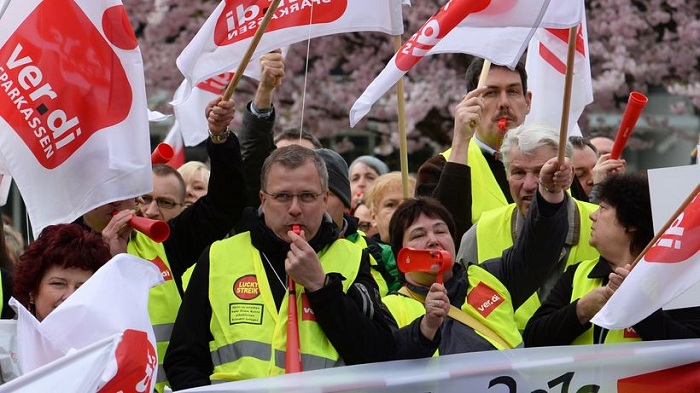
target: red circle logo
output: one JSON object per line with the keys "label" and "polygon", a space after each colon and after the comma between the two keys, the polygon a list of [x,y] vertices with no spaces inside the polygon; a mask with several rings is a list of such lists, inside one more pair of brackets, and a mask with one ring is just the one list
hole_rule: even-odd
{"label": "red circle logo", "polygon": [[243,300],[251,300],[259,296],[260,293],[257,278],[255,275],[246,275],[236,280],[233,285],[233,292],[235,296]]}

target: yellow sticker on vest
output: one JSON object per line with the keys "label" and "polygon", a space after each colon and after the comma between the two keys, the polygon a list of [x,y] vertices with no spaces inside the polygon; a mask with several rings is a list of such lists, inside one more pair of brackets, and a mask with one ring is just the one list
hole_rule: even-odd
{"label": "yellow sticker on vest", "polygon": [[263,320],[263,314],[264,306],[261,304],[231,303],[229,315],[230,317],[230,325],[243,323],[261,325]]}

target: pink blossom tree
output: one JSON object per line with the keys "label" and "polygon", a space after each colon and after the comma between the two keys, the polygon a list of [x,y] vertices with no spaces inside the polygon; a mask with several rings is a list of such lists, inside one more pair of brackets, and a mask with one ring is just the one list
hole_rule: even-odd
{"label": "pink blossom tree", "polygon": [[[621,111],[631,90],[645,93],[654,88],[660,88],[675,94],[688,97],[692,105],[675,104],[668,110],[676,113],[697,112],[700,104],[700,2],[680,0],[588,0],[586,4],[595,101],[582,116],[583,128],[599,134],[614,133],[612,129],[596,129],[596,121],[589,115],[596,111]],[[348,112],[353,102],[393,55],[393,37],[374,33],[353,33],[319,38],[293,45],[287,57],[287,77],[276,93],[279,129],[304,125],[321,137],[367,130],[377,134],[378,141],[393,146],[398,146],[395,93],[388,94],[374,106],[368,117],[353,130],[349,129]],[[175,66],[175,59],[219,2],[212,0],[181,1],[169,0],[125,0],[125,5],[140,42],[144,58],[148,93],[165,112],[172,111],[165,105],[183,78]],[[438,148],[449,143],[452,126],[452,109],[465,92],[464,73],[470,58],[464,54],[434,56],[423,60],[406,75],[406,114],[410,150],[414,151],[427,146]],[[404,41],[424,23],[444,2],[436,0],[414,0],[412,8],[404,8],[405,31]],[[241,106],[249,100],[256,85],[250,82],[242,82],[234,97]],[[688,138],[695,139],[690,130],[673,130]]]}

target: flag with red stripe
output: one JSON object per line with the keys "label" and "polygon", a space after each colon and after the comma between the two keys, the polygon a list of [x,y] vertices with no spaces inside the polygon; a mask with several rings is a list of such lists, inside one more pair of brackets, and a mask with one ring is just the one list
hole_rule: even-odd
{"label": "flag with red stripe", "polygon": [[[532,94],[531,110],[525,120],[525,124],[543,124],[559,130],[561,124],[566,70],[569,30],[565,29],[544,28],[538,30],[530,42],[527,54],[526,68],[528,76],[528,87]],[[572,89],[570,99],[568,130],[568,135],[580,136],[581,132],[576,123],[586,106],[593,101],[593,95],[588,44],[587,26],[584,13],[583,19],[579,25],[575,46],[575,53]]]}

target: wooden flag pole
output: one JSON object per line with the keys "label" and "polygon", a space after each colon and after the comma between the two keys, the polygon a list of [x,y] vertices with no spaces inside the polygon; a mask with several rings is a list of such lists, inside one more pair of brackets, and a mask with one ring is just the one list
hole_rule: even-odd
{"label": "wooden flag pole", "polygon": [[[407,135],[405,113],[404,79],[403,77],[398,80],[396,84],[397,94],[398,123],[400,139],[400,161],[402,180],[402,185],[403,197],[406,199],[413,196],[409,195],[408,176],[409,176],[408,169],[407,144]],[[394,38],[394,47],[396,54],[401,48],[402,44],[400,35],[396,35]]]}
{"label": "wooden flag pole", "polygon": [[280,0],[273,0],[265,14],[246,52],[241,60],[235,73],[232,79],[229,83],[223,95],[223,101],[229,101],[246,68],[251,59],[253,54],[256,49],[280,2]]}
{"label": "wooden flag pole", "polygon": [[558,155],[558,163],[560,167],[564,162],[568,132],[568,125],[569,121],[571,97],[573,80],[574,63],[575,57],[576,41],[578,30],[578,25],[569,29],[568,45],[567,60],[564,91],[563,99],[562,114],[560,129],[560,135]]}
{"label": "wooden flag pole", "polygon": [[488,74],[490,70],[491,64],[492,64],[490,60],[486,59],[484,59],[484,61],[477,85],[477,88],[482,87],[486,84],[486,80],[488,76]]}
{"label": "wooden flag pole", "polygon": [[[482,66],[482,70],[481,70],[477,85],[477,88],[483,87],[486,83],[486,80],[488,76],[492,62],[488,59],[484,59],[484,62]],[[469,124],[469,128],[473,129],[478,125],[476,120],[472,119]]]}
{"label": "wooden flag pole", "polygon": [[685,209],[693,200],[696,196],[697,198],[700,193],[700,183],[694,189],[677,209],[656,235],[654,237],[647,245],[644,249],[635,259],[631,265],[631,268],[634,268],[641,259],[648,251],[659,239],[668,229],[671,225],[676,219]]}

